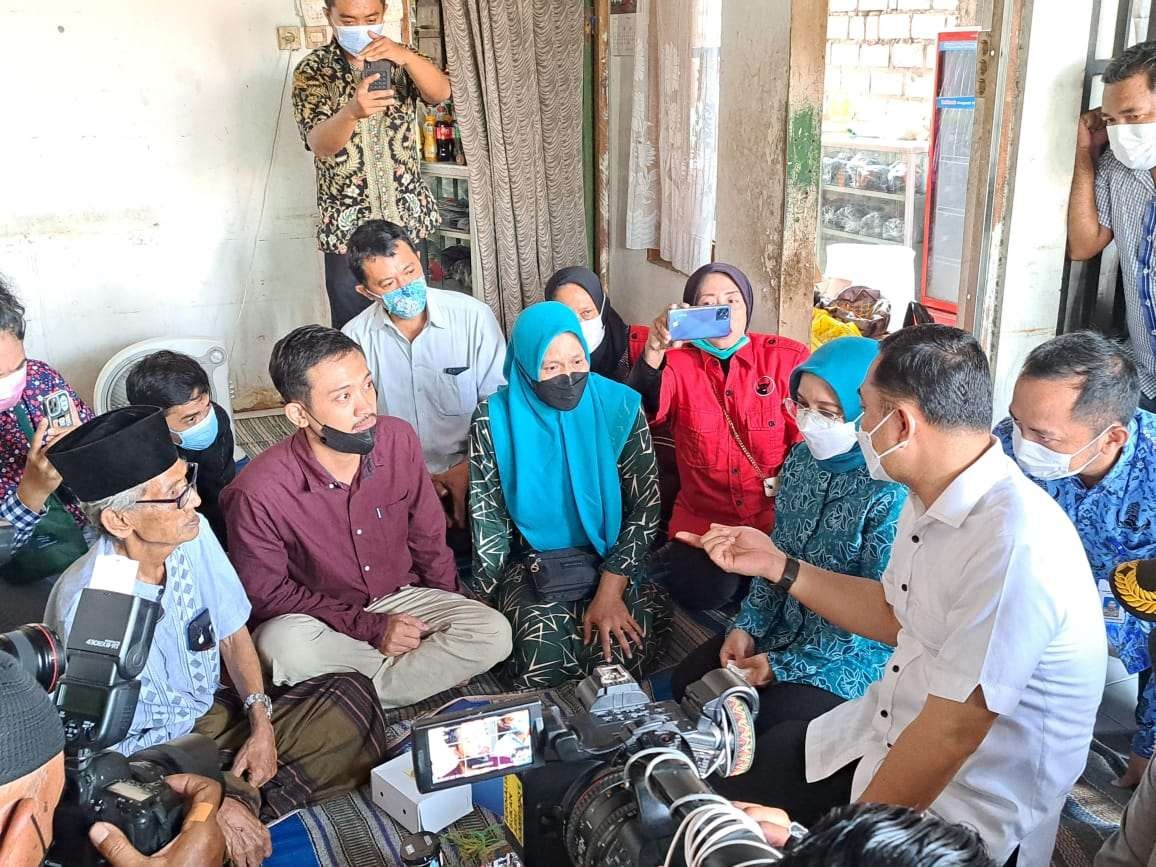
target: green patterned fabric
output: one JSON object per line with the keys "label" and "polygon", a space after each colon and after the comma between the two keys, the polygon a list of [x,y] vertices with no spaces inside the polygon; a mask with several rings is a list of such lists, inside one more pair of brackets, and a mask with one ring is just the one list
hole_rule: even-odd
{"label": "green patterned fabric", "polygon": [[[475,412],[470,435],[470,503],[474,553],[471,587],[509,619],[514,631],[514,651],[502,670],[503,679],[516,688],[545,688],[585,676],[597,665],[604,664],[599,645],[583,646],[581,628],[587,602],[560,603],[540,600],[526,577],[524,559],[530,549],[509,516],[502,490],[486,401]],[[655,454],[645,417],[641,411],[617,461],[622,485],[623,516],[621,532],[601,565],[602,571],[625,576],[632,581],[624,597],[628,609],[645,633],[644,648],[627,660],[615,644],[613,659],[641,677],[661,645],[669,626],[669,601],[664,589],[646,579],[648,553],[657,531],[660,503]],[[543,491],[543,509],[549,509],[550,491]]]}

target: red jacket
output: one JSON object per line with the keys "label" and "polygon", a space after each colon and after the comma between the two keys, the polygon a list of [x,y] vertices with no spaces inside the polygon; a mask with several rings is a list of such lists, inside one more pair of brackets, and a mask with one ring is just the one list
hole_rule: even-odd
{"label": "red jacket", "polygon": [[[725,382],[720,361],[695,348],[668,351],[662,375],[660,402],[654,423],[668,422],[674,435],[681,487],[670,523],[670,535],[680,531],[705,532],[711,523],[752,526],[769,533],[774,523],[774,500],[765,496],[762,476],[777,476],[791,446],[801,439],[795,424],[785,413],[782,401],[789,396],[790,373],[809,356],[809,350],[798,342],[778,336],[750,334],[750,342],[731,358]],[[720,405],[720,397],[725,399],[727,411],[759,467],[758,473],[733,438]]]}

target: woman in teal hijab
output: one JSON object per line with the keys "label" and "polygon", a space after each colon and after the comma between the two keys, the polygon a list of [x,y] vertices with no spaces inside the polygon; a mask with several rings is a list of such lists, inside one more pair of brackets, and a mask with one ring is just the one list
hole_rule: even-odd
{"label": "woman in teal hijab", "polygon": [[[640,675],[655,653],[669,620],[666,596],[658,586],[645,580],[647,554],[656,533],[660,506],[654,452],[638,393],[590,371],[589,355],[577,316],[561,302],[542,302],[525,310],[514,325],[506,360],[507,385],[478,407],[472,422],[470,441],[470,501],[474,556],[473,583],[513,624],[514,649],[502,672],[515,688],[543,688],[586,676],[596,665],[617,661]],[[568,595],[542,579],[551,553],[567,550],[586,568],[577,570],[579,587]]]}
{"label": "woman in teal hijab", "polygon": [[[772,539],[788,555],[833,571],[880,580],[887,565],[900,511],[908,493],[903,486],[872,480],[855,437],[855,423],[862,411],[858,390],[879,350],[875,340],[845,336],[824,345],[792,372],[786,410],[794,419],[805,441],[793,447],[783,466]],[[788,719],[812,719],[844,700],[860,697],[877,678],[892,649],[838,628],[759,578],[754,580],[729,633],[701,646],[684,661],[674,676],[675,696],[707,670],[732,661],[747,672],[748,680],[762,692],[757,728],[759,732]]]}

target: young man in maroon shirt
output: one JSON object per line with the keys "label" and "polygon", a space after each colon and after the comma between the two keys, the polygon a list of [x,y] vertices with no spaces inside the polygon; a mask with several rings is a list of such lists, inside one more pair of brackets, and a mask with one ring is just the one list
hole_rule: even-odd
{"label": "young man in maroon shirt", "polygon": [[446,517],[424,464],[421,446],[413,429],[403,420],[377,414],[377,394],[361,348],[337,330],[305,325],[277,342],[270,361],[270,375],[298,432],[257,457],[222,494],[221,503],[228,526],[231,556],[252,603],[254,619],[262,623],[253,634],[258,653],[276,684],[293,684],[324,673],[354,670],[372,678],[384,707],[407,706],[474,677],[507,657],[511,649],[510,625],[499,612],[458,594],[455,563],[445,540]]}

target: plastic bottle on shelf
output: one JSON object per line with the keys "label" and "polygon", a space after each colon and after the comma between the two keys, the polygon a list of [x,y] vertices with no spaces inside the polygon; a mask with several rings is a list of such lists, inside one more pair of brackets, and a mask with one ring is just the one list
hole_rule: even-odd
{"label": "plastic bottle on shelf", "polygon": [[431,113],[427,113],[424,118],[422,129],[423,135],[422,145],[423,149],[422,157],[425,162],[435,162],[437,158],[436,123],[435,115]]}
{"label": "plastic bottle on shelf", "polygon": [[464,150],[462,143],[460,125],[455,119],[453,126],[453,140],[455,148],[455,160],[457,164],[462,166],[466,165]]}

